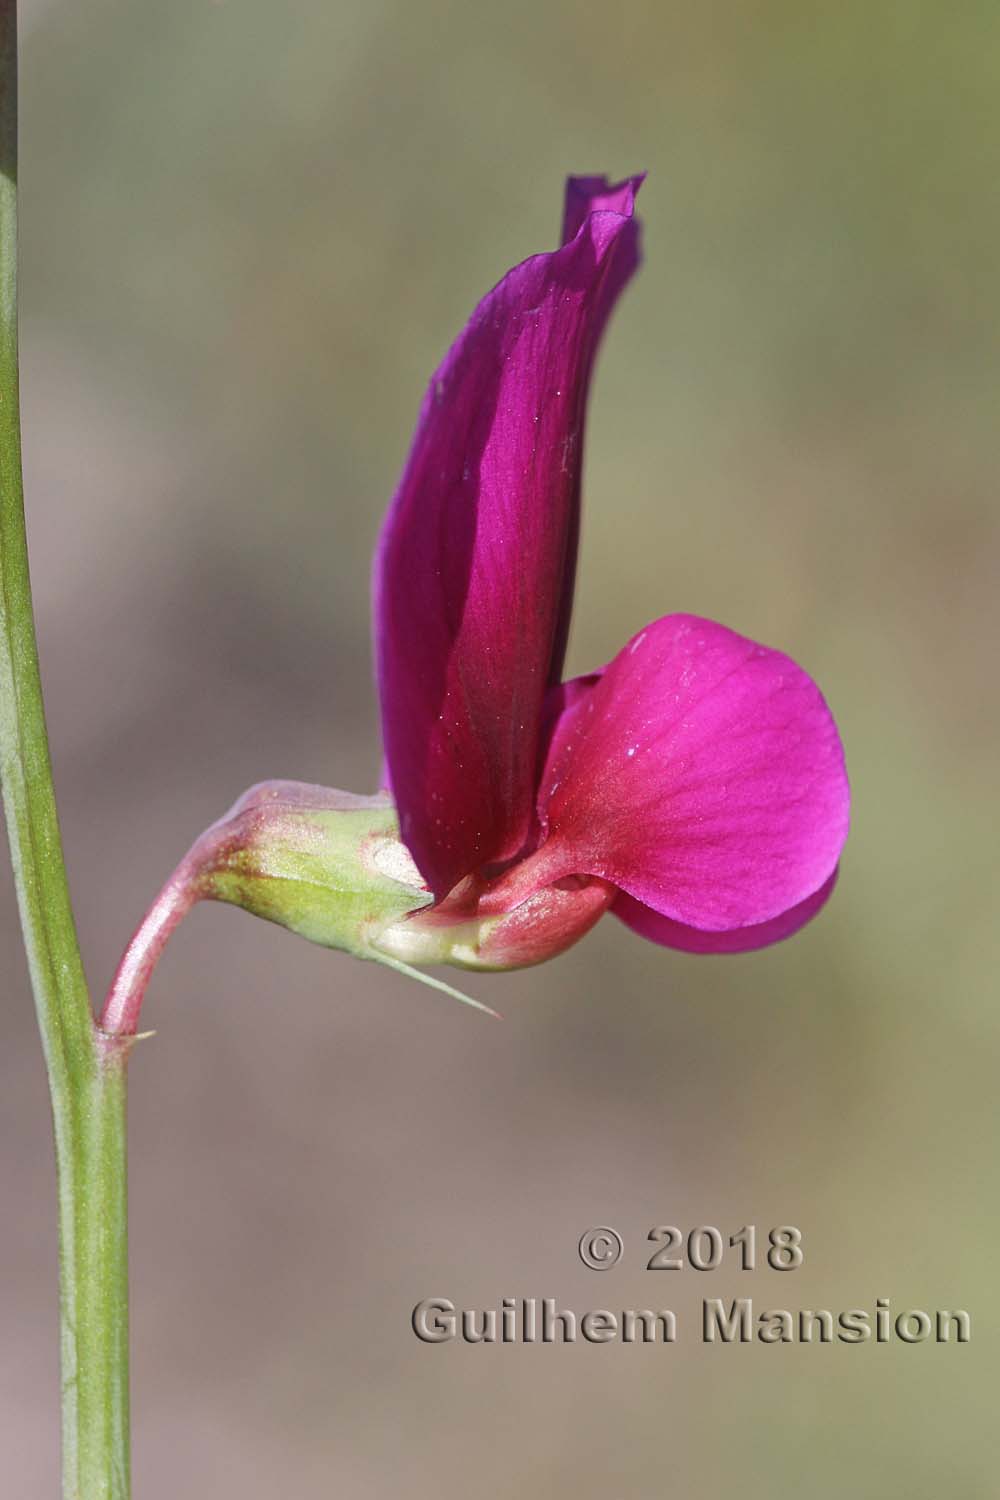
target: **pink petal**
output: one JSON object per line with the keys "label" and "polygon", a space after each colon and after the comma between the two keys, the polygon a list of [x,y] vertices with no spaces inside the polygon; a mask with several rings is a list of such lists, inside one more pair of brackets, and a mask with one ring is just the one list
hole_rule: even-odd
{"label": "pink petal", "polygon": [[721,932],[771,922],[817,893],[833,874],[848,830],[849,790],[837,728],[816,685],[794,662],[715,623],[683,614],[659,619],[637,635],[610,664],[590,691],[575,695],[553,734],[537,808],[547,840],[538,854],[547,879],[572,872],[599,876],[673,922]]}
{"label": "pink petal", "polygon": [[720,931],[705,930],[683,924],[662,915],[625,894],[620,894],[610,909],[632,930],[656,943],[693,954],[731,954],[748,952],[771,945],[791,936],[812,919],[824,905],[836,884],[837,870],[834,874],[812,895],[775,918],[762,923]]}
{"label": "pink petal", "polygon": [[385,751],[404,841],[435,894],[444,894],[472,870],[516,854],[532,826],[543,696],[559,673],[575,549],[583,414],[595,344],[609,309],[608,289],[623,284],[619,253],[630,270],[634,264],[633,186],[619,190],[616,206],[582,214],[575,238],[556,252],[534,257],[512,270],[479,306],[429,385],[406,470],[382,531],[375,567],[375,620]]}

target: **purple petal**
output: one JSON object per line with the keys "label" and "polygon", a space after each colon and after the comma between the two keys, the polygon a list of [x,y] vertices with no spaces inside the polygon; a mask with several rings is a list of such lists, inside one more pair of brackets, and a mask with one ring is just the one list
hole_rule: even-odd
{"label": "purple petal", "polygon": [[[612,262],[608,269],[594,314],[590,350],[590,364],[582,377],[587,381],[608,319],[621,292],[640,264],[640,225],[634,214],[635,197],[644,180],[644,173],[612,185],[604,176],[574,177],[567,179],[562,230],[562,244],[568,243],[578,234],[590,213],[611,212],[624,216],[628,222],[622,228]],[[576,453],[575,487],[571,505],[558,613],[549,682],[557,685],[562,673],[571,621],[580,532],[580,496],[582,465],[582,450]]]}
{"label": "purple petal", "polygon": [[704,930],[723,931],[771,922],[814,895],[832,876],[848,830],[849,794],[840,736],[817,686],[791,659],[705,619],[675,614],[649,625],[611,662],[591,691],[575,695],[553,734],[537,809],[547,841],[539,853],[547,876],[572,873],[597,875],[672,921]]}
{"label": "purple petal", "polygon": [[[589,214],[600,211],[610,211],[632,219],[636,194],[646,174],[637,174],[618,183],[610,183],[605,175],[570,177],[566,183],[561,243],[566,244],[576,236]],[[633,253],[638,246],[633,243]]]}
{"label": "purple petal", "polygon": [[834,874],[812,895],[775,918],[762,923],[720,931],[705,930],[680,923],[655,911],[621,892],[610,908],[625,924],[640,935],[656,943],[693,954],[730,954],[743,953],[766,947],[790,937],[813,918],[824,905],[836,884],[837,870]]}
{"label": "purple petal", "polygon": [[620,205],[585,214],[572,241],[553,253],[536,256],[512,270],[479,306],[431,382],[403,478],[383,528],[375,564],[376,645],[386,758],[403,838],[432,889],[441,896],[475,868],[516,855],[532,827],[543,697],[559,671],[575,542],[583,413],[595,344],[609,309],[608,288],[621,289],[620,252],[634,265],[633,186],[620,190]]}

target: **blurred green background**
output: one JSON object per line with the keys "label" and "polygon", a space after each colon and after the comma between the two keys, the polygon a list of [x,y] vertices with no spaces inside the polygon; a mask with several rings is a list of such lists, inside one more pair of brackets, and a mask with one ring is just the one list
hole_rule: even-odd
{"label": "blurred green background", "polygon": [[[566,173],[645,169],[646,262],[605,340],[589,421],[585,532],[570,669],[603,663],[647,619],[675,609],[706,614],[790,652],[819,679],[842,725],[856,818],[839,888],[824,917],[788,945],[741,959],[695,959],[646,945],[609,919],[564,959],[534,972],[469,981],[507,1016],[503,1026],[222,907],[196,911],[157,973],[131,1081],[136,1495],[423,1497],[773,1497],[958,1500],[997,1496],[997,1075],[996,939],[997,355],[1000,338],[1000,14],[994,4],[861,3],[514,0],[503,6],[423,0],[29,1],[23,5],[22,273],[26,468],[35,589],[58,788],[84,953],[95,988],[104,986],[133,923],[191,837],[253,780],[276,775],[371,790],[379,758],[369,653],[368,560],[428,375],[480,295],[516,260],[554,243]],[[0,1450],[9,1494],[54,1495],[58,1461],[53,1177],[42,1066],[6,875],[2,906],[5,995],[0,1053]],[[682,1325],[676,1347],[423,1347],[409,1331],[412,1304],[432,1294],[475,1308],[547,1294],[576,1309],[673,1306]],[[703,1347],[696,1335],[700,1298],[741,1294],[763,1306],[968,1308],[969,1346]],[[807,1254],[801,1272],[646,1274],[649,1227],[800,1225]],[[626,1238],[622,1266],[599,1277],[576,1260],[580,1232],[607,1222]]]}

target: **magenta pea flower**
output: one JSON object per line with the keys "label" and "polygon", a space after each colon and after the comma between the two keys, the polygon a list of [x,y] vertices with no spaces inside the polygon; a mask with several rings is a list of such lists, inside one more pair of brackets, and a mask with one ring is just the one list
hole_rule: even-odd
{"label": "magenta pea flower", "polygon": [[790,658],[707,619],[672,613],[644,626],[603,669],[562,681],[576,565],[585,413],[591,372],[608,316],[639,260],[634,200],[642,179],[574,178],[568,184],[561,246],[519,264],[484,298],[430,382],[407,463],[379,540],[374,571],[375,634],[387,791],[370,799],[281,781],[257,786],[195,844],[136,933],[109,999],[107,1029],[134,1030],[137,1000],[167,933],[195,899],[205,896],[234,902],[318,941],[401,967],[442,962],[473,968],[512,968],[554,956],[582,936],[607,910],[652,941],[696,953],[734,953],[787,938],[818,912],[832,889],[848,828],[849,792],[840,738],[820,690]]}
{"label": "magenta pea flower", "polygon": [[[646,626],[598,673],[563,684],[561,676],[574,584],[585,405],[596,347],[615,300],[637,265],[636,178],[613,187],[601,178],[569,180],[562,247],[516,266],[483,301],[431,382],[406,470],[382,533],[375,569],[375,624],[386,758],[402,836],[442,910],[515,910],[540,890],[561,890],[561,937],[574,938],[608,908],[647,938],[691,951],[727,952],[758,947],[790,934],[818,910],[831,889],[848,824],[848,788],[838,731],[817,687],[790,659],[708,620],[671,614]],[[548,957],[545,920],[532,931],[516,923],[524,957]]]}

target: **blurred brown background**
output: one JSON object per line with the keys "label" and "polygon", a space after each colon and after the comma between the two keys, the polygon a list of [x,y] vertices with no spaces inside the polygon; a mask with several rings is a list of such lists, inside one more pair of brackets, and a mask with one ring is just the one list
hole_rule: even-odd
{"label": "blurred brown background", "polygon": [[[58,790],[84,953],[95,988],[104,986],[132,925],[190,838],[252,780],[276,775],[371,790],[379,753],[369,654],[367,562],[428,375],[478,297],[511,263],[555,242],[565,173],[645,169],[646,265],[613,323],[598,373],[588,437],[587,514],[571,669],[602,663],[647,619],[678,608],[715,617],[794,654],[822,683],[843,728],[855,792],[855,823],[837,896],[818,924],[786,946],[740,960],[693,959],[644,944],[611,920],[553,966],[470,984],[507,1016],[503,1025],[222,907],[196,911],[156,975],[132,1080],[135,1473],[140,1500],[203,1497],[685,1497],[953,1500],[997,1495],[997,1169],[996,843],[997,349],[1000,332],[1000,14],[986,4],[844,3],[516,0],[502,6],[431,0],[28,1],[24,6],[22,208],[25,446],[34,581]],[[58,1461],[53,1173],[42,1067],[7,876],[2,901],[5,994],[0,1051],[0,1446],[6,1495],[54,1496]],[[434,1293],[473,1308],[550,1294],[572,1308],[673,1306],[683,1340],[674,1347],[422,1347],[408,1329],[412,1304]],[[762,1307],[967,1307],[974,1322],[969,1346],[704,1347],[697,1339],[701,1297],[749,1295]],[[799,1273],[647,1275],[645,1233],[658,1224],[801,1225],[807,1261]],[[625,1236],[625,1262],[603,1277],[578,1265],[578,1235],[606,1222]]]}

